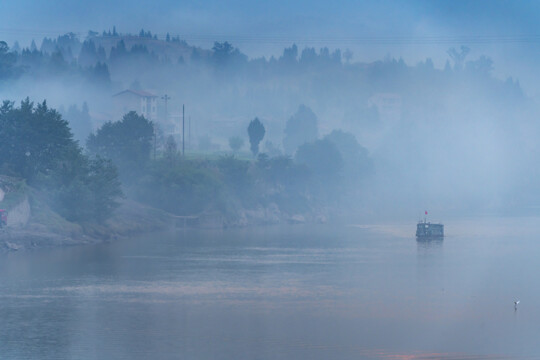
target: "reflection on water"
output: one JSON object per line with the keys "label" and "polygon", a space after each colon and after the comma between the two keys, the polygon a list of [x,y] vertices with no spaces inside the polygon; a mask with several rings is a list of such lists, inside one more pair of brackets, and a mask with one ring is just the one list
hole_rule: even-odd
{"label": "reflection on water", "polygon": [[[540,355],[536,342],[539,337],[540,310],[535,306],[540,300],[540,290],[531,285],[540,269],[537,258],[540,247],[533,237],[517,239],[506,236],[459,236],[427,242],[417,241],[400,228],[319,225],[315,227],[294,226],[218,231],[186,231],[156,234],[102,245],[3,255],[0,260],[0,352],[2,359],[278,359],[497,359]],[[523,301],[516,313],[512,302],[518,298]]]}
{"label": "reflection on water", "polygon": [[443,245],[443,239],[441,238],[427,239],[420,239],[416,239],[418,249],[418,253],[428,253],[431,251],[438,251]]}

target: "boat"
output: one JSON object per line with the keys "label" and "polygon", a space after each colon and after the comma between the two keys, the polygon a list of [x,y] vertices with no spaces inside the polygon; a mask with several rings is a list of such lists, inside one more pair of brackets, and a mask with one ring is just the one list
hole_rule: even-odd
{"label": "boat", "polygon": [[436,224],[429,222],[425,219],[417,224],[416,236],[418,240],[442,239],[444,236],[444,225],[440,223]]}

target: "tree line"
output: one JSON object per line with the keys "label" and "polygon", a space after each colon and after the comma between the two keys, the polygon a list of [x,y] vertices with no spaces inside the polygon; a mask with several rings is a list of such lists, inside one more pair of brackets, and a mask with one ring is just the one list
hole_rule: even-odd
{"label": "tree line", "polygon": [[[246,129],[250,139],[254,160],[242,160],[231,154],[211,160],[205,157],[187,158],[180,153],[173,138],[169,137],[161,153],[156,158],[152,156],[155,128],[153,123],[134,112],[129,112],[119,121],[105,123],[87,138],[84,149],[74,138],[68,123],[59,112],[48,107],[46,101],[35,104],[27,98],[18,105],[5,100],[0,108],[0,173],[24,179],[27,184],[38,191],[56,212],[68,220],[78,222],[102,222],[109,218],[125,196],[177,214],[186,215],[209,211],[218,211],[233,218],[240,210],[275,204],[282,210],[293,214],[306,211],[312,207],[314,201],[329,201],[342,183],[343,171],[349,171],[348,162],[352,161],[352,168],[360,168],[367,173],[367,156],[351,134],[335,131],[322,139],[312,139],[299,146],[294,157],[285,155],[271,156],[259,151],[258,144],[264,137],[264,124],[257,118],[249,122]],[[304,108],[292,118],[300,118]]]}
{"label": "tree line", "polygon": [[51,208],[68,220],[77,222],[100,221],[107,219],[118,206],[118,201],[123,195],[116,167],[111,160],[98,156],[88,156],[74,139],[68,124],[56,110],[49,108],[45,102],[35,104],[27,98],[18,107],[9,101],[4,101],[0,109],[0,171],[4,174],[24,179],[31,186],[39,190],[45,201],[50,204]]}

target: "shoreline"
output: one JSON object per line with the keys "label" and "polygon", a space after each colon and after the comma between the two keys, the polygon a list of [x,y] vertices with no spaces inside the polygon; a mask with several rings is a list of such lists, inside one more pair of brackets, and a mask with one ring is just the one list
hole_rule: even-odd
{"label": "shoreline", "polygon": [[126,238],[135,234],[148,233],[172,227],[171,215],[163,211],[146,207],[135,202],[125,200],[111,219],[102,224],[92,223],[75,224],[66,221],[45,223],[31,217],[26,225],[9,227],[0,230],[0,252],[21,251],[45,248],[72,246],[102,243],[122,238]]}
{"label": "shoreline", "polygon": [[[259,207],[255,209],[243,209],[233,217],[217,212],[206,213],[196,216],[179,216],[129,200],[124,200],[111,219],[102,224],[90,223],[76,224],[65,221],[48,223],[34,219],[30,215],[30,219],[26,225],[9,227],[0,230],[0,252],[26,251],[47,248],[63,247],[104,243],[137,235],[173,229],[191,228],[200,229],[216,229],[243,228],[290,224],[326,223],[328,218],[328,208],[323,211],[313,211],[309,213],[292,215],[280,212],[277,206]],[[191,220],[186,222],[186,217]]]}

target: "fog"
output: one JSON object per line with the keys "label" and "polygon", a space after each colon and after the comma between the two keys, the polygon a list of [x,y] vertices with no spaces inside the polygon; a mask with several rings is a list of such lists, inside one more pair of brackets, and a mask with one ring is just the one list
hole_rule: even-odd
{"label": "fog", "polygon": [[[300,164],[297,149],[303,142],[288,149],[284,145],[288,120],[305,108],[315,116],[315,136],[304,141],[323,139],[337,129],[354,136],[360,147],[341,149],[341,158],[350,155],[357,160],[346,160],[336,177],[317,179],[322,198],[339,199],[329,204],[338,214],[377,217],[415,217],[428,207],[442,217],[454,215],[535,213],[540,193],[537,181],[538,148],[535,141],[538,133],[536,72],[531,72],[538,46],[534,33],[534,4],[511,5],[512,13],[525,19],[517,23],[504,14],[511,6],[506,2],[475,2],[471,4],[417,1],[406,5],[386,1],[376,5],[344,3],[334,7],[321,2],[295,4],[285,10],[285,4],[240,6],[242,2],[230,7],[214,2],[203,6],[191,3],[176,6],[166,1],[147,3],[158,11],[143,21],[140,11],[129,8],[120,19],[122,4],[108,5],[99,1],[81,22],[73,20],[88,10],[85,6],[55,2],[46,5],[30,2],[35,7],[19,25],[21,7],[30,5],[23,1],[2,3],[0,35],[9,48],[0,84],[0,99],[18,102],[26,97],[59,110],[69,123],[80,145],[85,147],[87,137],[108,121],[119,121],[124,114],[117,110],[114,95],[128,89],[156,94],[157,108],[154,121],[158,126],[157,152],[163,155],[167,136],[172,135],[178,149],[182,149],[182,110],[185,106],[184,147],[188,153],[224,156],[232,153],[228,139],[240,136],[244,141],[239,157],[250,159],[247,128],[250,121],[258,117],[266,130],[259,151],[270,156],[287,155]],[[89,120],[74,119],[84,105],[88,110]],[[331,171],[324,167],[311,173]]]}
{"label": "fog", "polygon": [[539,269],[537,258],[540,207],[539,86],[540,35],[538,31],[540,3],[491,0],[339,1],[182,1],[164,0],[69,2],[61,0],[0,0],[0,279],[0,352],[2,358],[109,359],[253,359],[370,359],[537,358],[540,291],[532,284]]}

